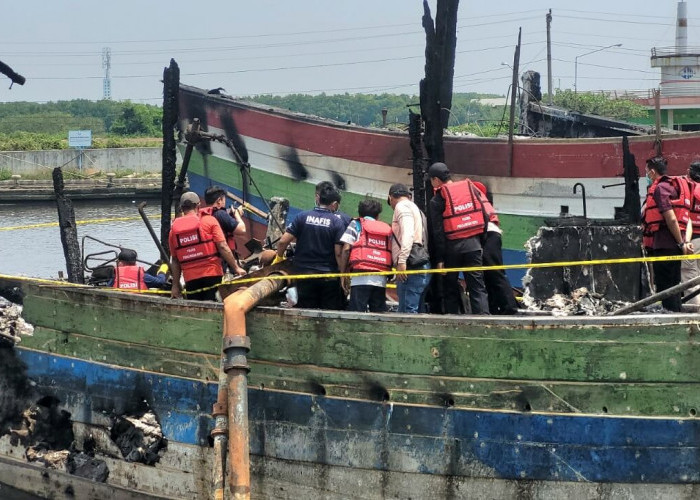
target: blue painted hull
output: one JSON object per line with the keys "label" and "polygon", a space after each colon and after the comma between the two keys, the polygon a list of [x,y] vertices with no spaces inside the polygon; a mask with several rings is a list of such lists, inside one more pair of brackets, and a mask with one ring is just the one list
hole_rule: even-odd
{"label": "blue painted hull", "polygon": [[[284,460],[372,470],[487,478],[626,483],[692,483],[700,481],[700,420],[688,419],[589,416],[570,416],[403,405],[315,396],[305,394],[249,388],[249,410],[252,454]],[[28,376],[35,380],[40,391],[55,395],[71,413],[74,421],[92,423],[95,413],[122,411],[139,398],[145,399],[158,415],[168,441],[208,447],[212,421],[208,414],[216,397],[216,384],[140,371],[18,348],[17,353],[26,364]]]}

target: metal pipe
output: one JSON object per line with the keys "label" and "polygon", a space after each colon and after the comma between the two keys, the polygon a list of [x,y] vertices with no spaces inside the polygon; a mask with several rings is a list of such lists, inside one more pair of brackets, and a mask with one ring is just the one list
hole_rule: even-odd
{"label": "metal pipe", "polygon": [[248,421],[247,374],[249,368],[247,361],[247,354],[250,349],[250,340],[247,336],[245,315],[263,299],[271,295],[285,286],[286,280],[263,279],[246,289],[237,291],[224,299],[223,369],[226,374],[228,427],[229,488],[235,500],[250,500],[249,426]]}
{"label": "metal pipe", "polygon": [[161,257],[162,263],[168,263],[170,259],[168,254],[164,248],[161,244],[144,210],[147,205],[147,201],[142,201],[138,206],[138,211],[147,229],[158,249]]}
{"label": "metal pipe", "polygon": [[217,397],[217,401],[213,406],[212,415],[215,420],[215,426],[211,432],[214,442],[214,467],[212,473],[212,477],[213,495],[215,500],[224,500],[225,477],[226,463],[226,452],[228,437],[228,423],[227,406],[228,394],[226,380],[226,374],[223,368],[223,359],[219,377],[219,388]]}
{"label": "metal pipe", "polygon": [[696,277],[686,282],[681,283],[645,298],[641,300],[619,309],[611,313],[611,315],[624,315],[638,310],[645,306],[664,299],[673,295],[679,294],[688,289],[700,284],[700,277]]}

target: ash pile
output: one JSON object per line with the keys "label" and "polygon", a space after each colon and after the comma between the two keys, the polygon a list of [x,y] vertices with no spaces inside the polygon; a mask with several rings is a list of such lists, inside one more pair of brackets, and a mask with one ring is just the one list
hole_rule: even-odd
{"label": "ash pile", "polygon": [[21,335],[33,335],[33,327],[24,321],[21,315],[22,310],[21,306],[9,301],[0,294],[0,347],[10,347],[21,341]]}
{"label": "ash pile", "polygon": [[[604,263],[596,265],[569,265],[553,267],[531,268],[523,279],[525,290],[523,301],[529,311],[544,311],[559,315],[604,315],[618,308],[641,299],[648,289],[644,265],[637,263],[621,264]],[[536,236],[527,241],[526,248],[531,263],[572,262],[641,257],[641,231],[637,225],[614,225],[583,218],[578,225],[556,225],[552,227],[541,227]]]}

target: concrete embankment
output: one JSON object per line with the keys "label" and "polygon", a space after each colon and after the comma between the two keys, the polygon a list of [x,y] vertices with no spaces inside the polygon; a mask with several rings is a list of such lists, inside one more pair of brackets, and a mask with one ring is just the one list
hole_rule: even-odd
{"label": "concrete embankment", "polygon": [[12,174],[24,177],[35,177],[50,171],[54,168],[60,166],[67,169],[78,169],[101,172],[115,172],[129,170],[137,174],[152,173],[160,173],[162,168],[162,149],[159,147],[87,149],[82,151],[82,157],[76,149],[58,150],[24,151],[0,151],[0,170],[8,171]]}
{"label": "concrete embankment", "polygon": [[0,181],[0,203],[31,201],[55,200],[51,178],[51,171],[58,166],[75,174],[79,179],[65,178],[65,192],[73,199],[129,198],[134,199],[159,197],[161,190],[162,149],[158,147],[140,148],[88,149],[81,152],[72,149],[62,150],[0,152],[0,171],[7,180]]}
{"label": "concrete embankment", "polygon": [[[93,200],[97,199],[102,200],[109,198],[123,198],[138,199],[160,197],[161,191],[161,176],[153,175],[145,178],[123,178],[110,180],[106,178],[71,180],[65,180],[65,192],[72,199]],[[5,181],[0,181],[0,203],[10,203],[55,200],[53,184],[52,180],[32,180],[12,179]]]}

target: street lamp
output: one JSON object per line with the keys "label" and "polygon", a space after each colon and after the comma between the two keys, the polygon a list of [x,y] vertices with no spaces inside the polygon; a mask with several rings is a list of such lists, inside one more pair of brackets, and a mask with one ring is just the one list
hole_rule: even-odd
{"label": "street lamp", "polygon": [[623,45],[620,43],[611,45],[581,54],[575,57],[575,80],[574,85],[575,97],[577,93],[577,71],[578,59],[581,57],[615,47],[620,47]]}

